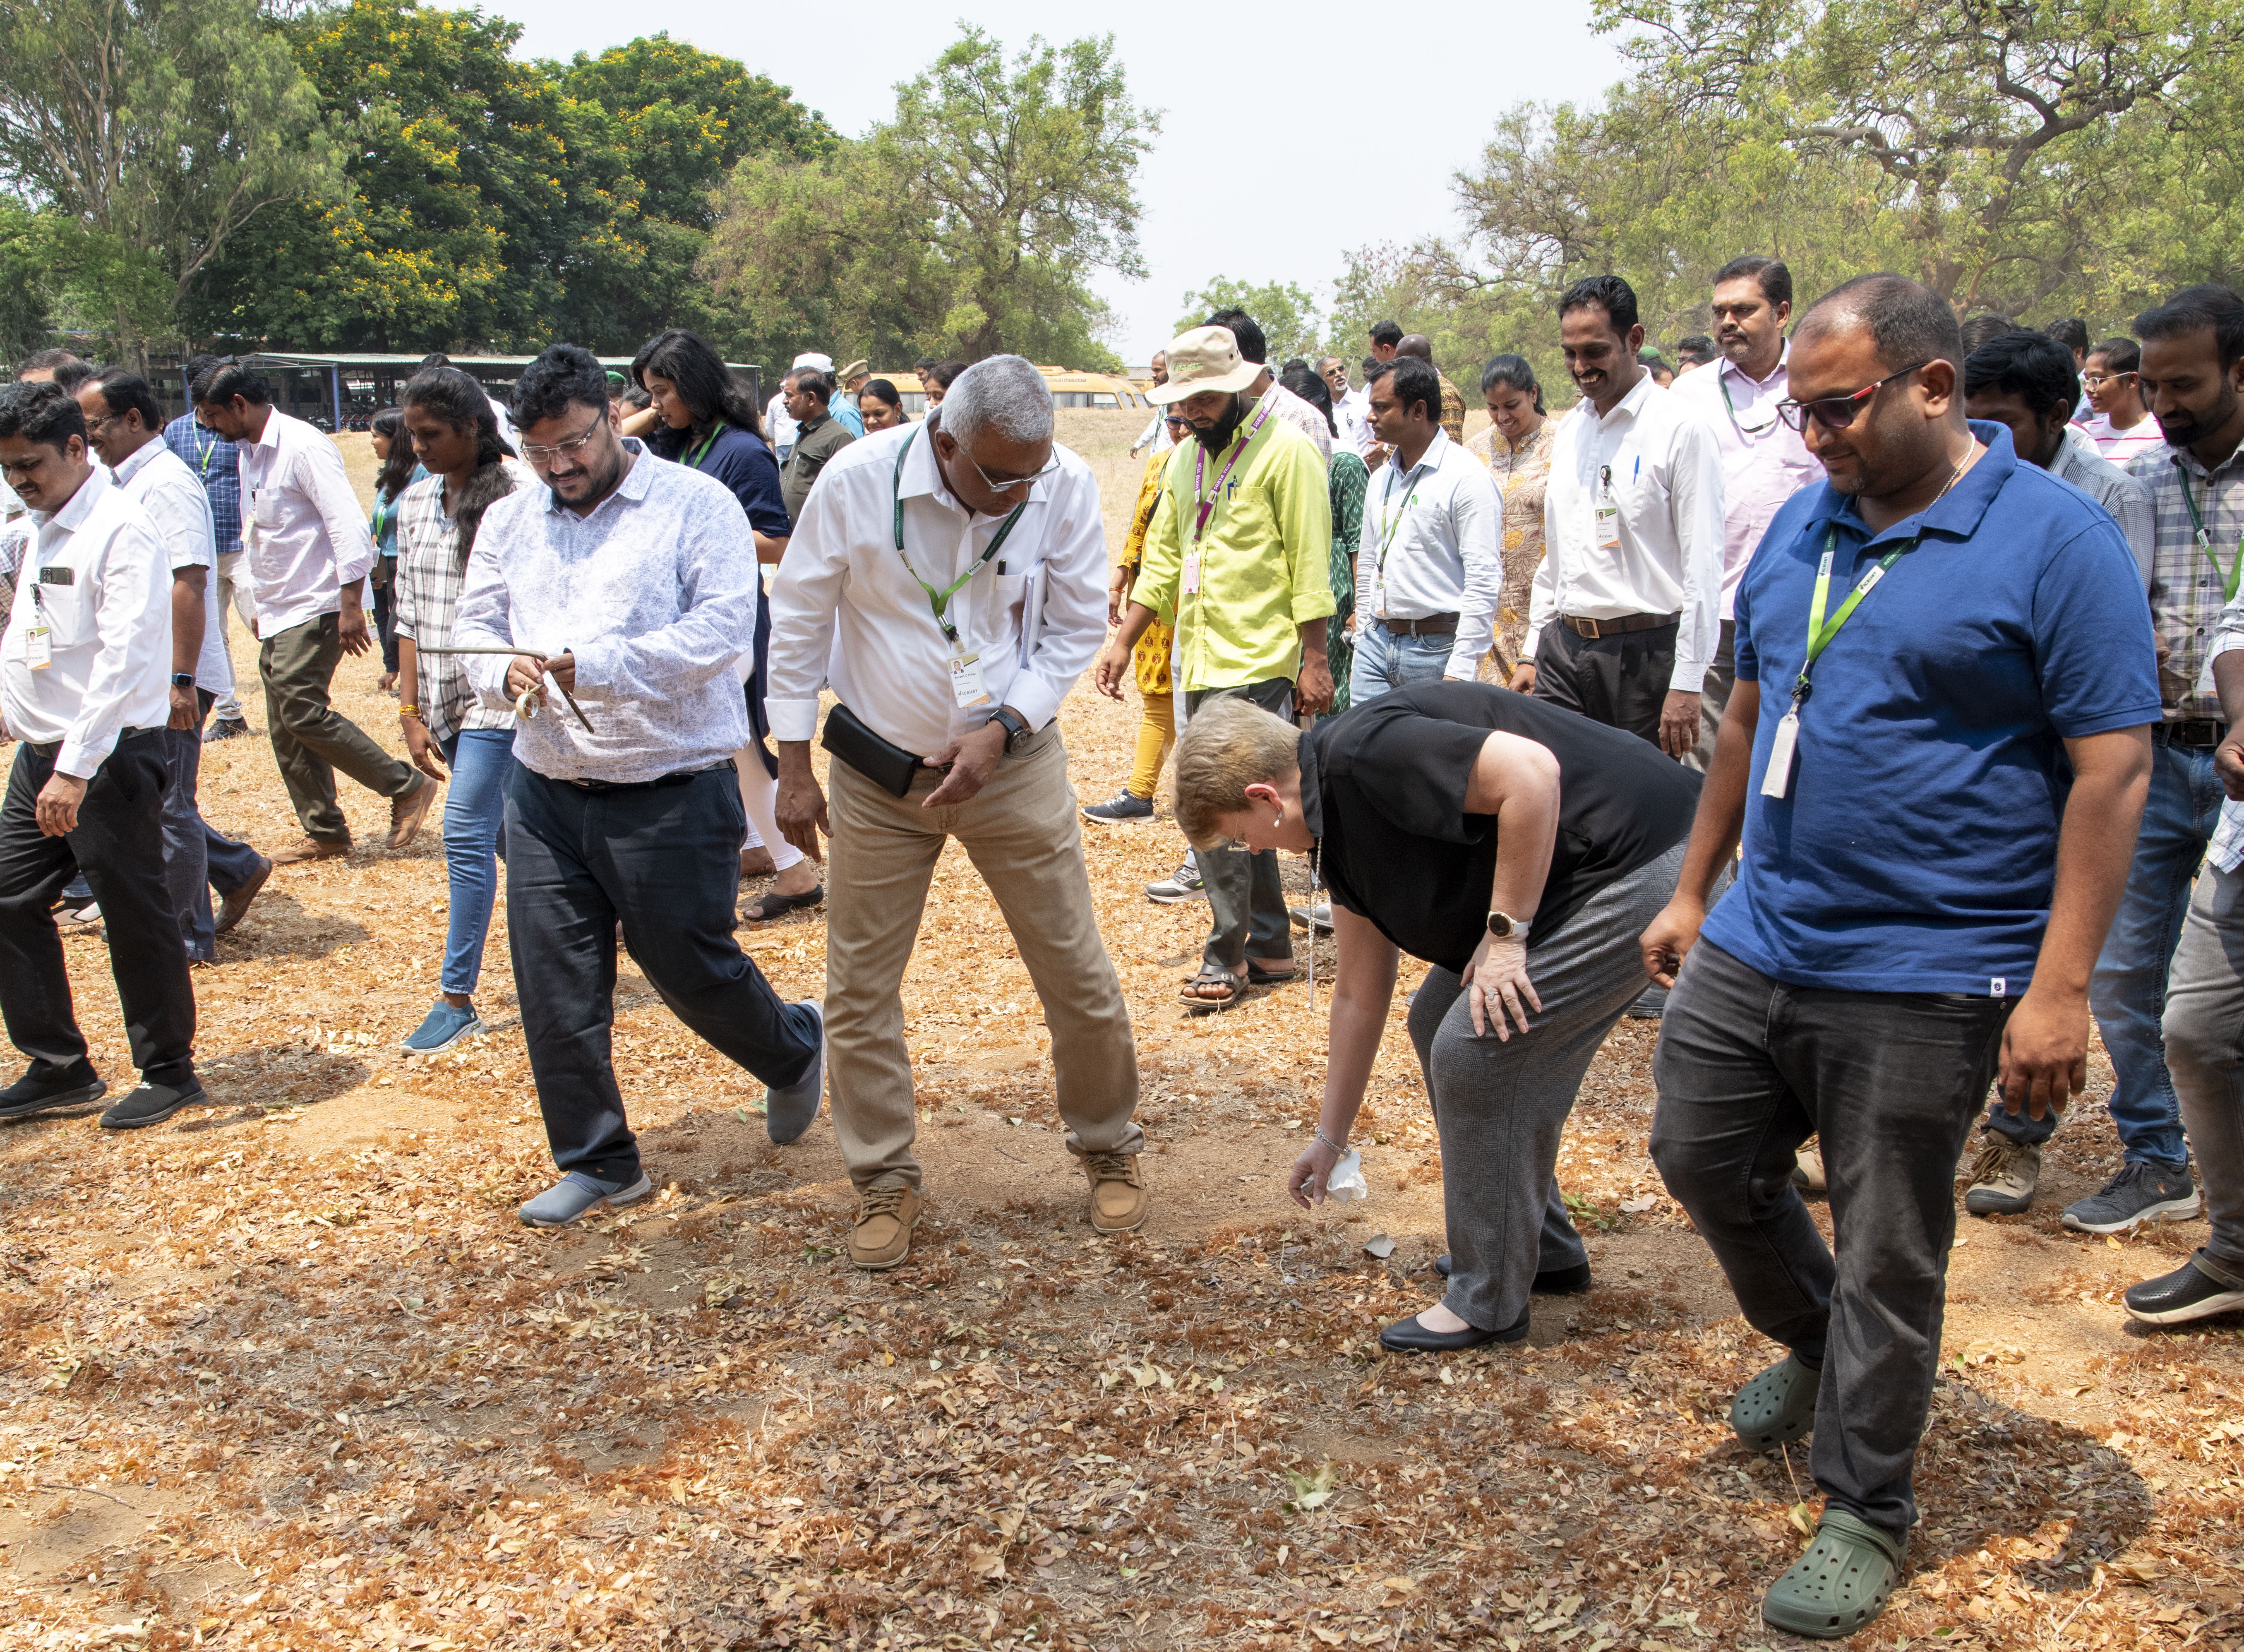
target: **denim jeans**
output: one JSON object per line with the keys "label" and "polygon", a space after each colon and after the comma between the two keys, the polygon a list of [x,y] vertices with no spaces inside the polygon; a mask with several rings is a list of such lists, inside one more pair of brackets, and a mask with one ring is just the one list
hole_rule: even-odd
{"label": "denim jeans", "polygon": [[739,850],[747,822],[730,762],[677,783],[591,793],[514,762],[509,773],[505,822],[510,948],[528,1054],[556,1166],[628,1186],[642,1171],[611,1054],[618,922],[637,964],[668,1007],[689,1029],[769,1087],[801,1081],[819,1053],[818,1019],[806,1006],[782,1003],[733,936]]}
{"label": "denim jeans", "polygon": [[459,730],[442,742],[442,751],[451,776],[445,801],[443,829],[449,885],[449,919],[439,990],[448,993],[472,994],[478,981],[489,924],[497,894],[498,858],[504,854],[503,822],[507,782],[512,768],[513,729]]}
{"label": "denim jeans", "polygon": [[191,960],[207,963],[215,960],[214,915],[209,897],[213,886],[224,897],[247,883],[263,866],[263,857],[249,845],[219,835],[199,815],[197,796],[203,725],[214,701],[211,693],[198,689],[198,721],[191,729],[164,729],[166,781],[162,807],[163,851],[166,887]]}
{"label": "denim jeans", "polygon": [[1402,635],[1390,632],[1375,619],[1365,618],[1359,625],[1350,679],[1350,706],[1359,705],[1378,695],[1399,688],[1440,681],[1444,677],[1456,639],[1454,633],[1421,636]]}
{"label": "denim jeans", "polygon": [[[2090,1004],[2113,1066],[2116,1080],[2108,1107],[2128,1161],[2180,1170],[2189,1157],[2179,1100],[2167,1064],[2161,1032],[2171,965],[2188,911],[2193,884],[2217,822],[2226,792],[2214,773],[2212,751],[2154,745],[2150,789],[2122,901],[2092,977]],[[1998,1096],[1991,1106],[1986,1127],[2016,1141],[2037,1144],[2050,1138],[2060,1118],[2054,1110],[2040,1121],[2006,1113]]]}
{"label": "denim jeans", "polygon": [[[1903,1539],[1916,1516],[1910,1477],[1939,1363],[1948,1258],[1957,1218],[1952,1180],[1974,1116],[1996,1071],[2004,1026],[2017,999],[1817,990],[1779,983],[1704,939],[1688,953],[1668,1001],[1653,1063],[1658,1098],[1650,1151],[1666,1184],[1713,1252],[1749,1324],[1822,1371],[1809,1466],[1829,1504]],[[1818,1134],[1827,1172],[1835,1256],[1790,1180],[1797,1148]]]}

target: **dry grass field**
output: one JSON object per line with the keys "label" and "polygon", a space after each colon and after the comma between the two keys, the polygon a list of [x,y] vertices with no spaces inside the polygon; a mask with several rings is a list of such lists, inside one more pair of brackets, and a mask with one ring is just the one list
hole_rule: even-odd
{"label": "dry grass field", "polygon": [[[754,1083],[686,1035],[627,965],[618,988],[617,1062],[660,1196],[564,1234],[521,1229],[512,1208],[551,1175],[523,1050],[503,911],[479,1001],[490,1030],[456,1055],[410,1062],[395,1048],[433,995],[446,908],[440,843],[282,871],[198,984],[208,1107],[141,1134],[105,1135],[87,1116],[0,1128],[0,1648],[452,1649],[1478,1648],[1723,1652],[1795,1644],[1759,1624],[1760,1591],[1794,1557],[1815,1507],[1801,1458],[1748,1456],[1723,1425],[1728,1394],[1774,1355],[1748,1328],[1646,1161],[1653,1027],[1624,1021],[1591,1072],[1560,1169],[1599,1280],[1586,1297],[1538,1299],[1526,1344],[1442,1360],[1382,1357],[1375,1330],[1430,1300],[1442,1168],[1398,1019],[1361,1126],[1372,1198],[1306,1216],[1282,1197],[1324,1071],[1323,992],[1295,984],[1199,1020],[1174,1003],[1206,914],[1145,900],[1180,847],[1166,822],[1087,832],[1091,880],[1138,1025],[1154,1215],[1137,1236],[1095,1237],[1057,1125],[1038,1003],[992,902],[956,851],[943,860],[905,991],[932,1208],[905,1268],[868,1277],[841,1259],[849,1190],[827,1121],[785,1149],[767,1144]],[[2100,1058],[2029,1217],[1963,1222],[1907,1583],[1863,1645],[2006,1649],[2244,1647],[2244,1337],[2234,1317],[2182,1334],[2131,1330],[2116,1295],[2201,1241],[2201,1223],[2109,1242],[2064,1234],[2056,1213],[2116,1165]],[[273,844],[295,834],[268,748],[248,739],[209,748],[202,798],[220,829]],[[1062,713],[1079,793],[1105,796],[1125,768],[1137,713],[1078,687]],[[823,922],[813,911],[741,935],[783,994],[821,990]],[[114,1083],[129,1075],[102,943],[72,938],[73,980],[98,1063]],[[1069,413],[1065,434],[1095,460],[1116,522],[1135,492],[1129,415]],[[379,739],[395,741],[395,714],[364,659],[340,674],[340,702]],[[345,786],[359,842],[378,842],[384,805]]]}

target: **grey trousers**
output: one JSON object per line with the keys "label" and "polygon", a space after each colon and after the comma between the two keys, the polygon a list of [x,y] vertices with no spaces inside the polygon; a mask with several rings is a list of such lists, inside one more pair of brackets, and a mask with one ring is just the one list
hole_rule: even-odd
{"label": "grey trousers", "polygon": [[1453,1262],[1444,1306],[1472,1325],[1490,1330],[1511,1327],[1526,1313],[1533,1276],[1539,1271],[1581,1266],[1587,1257],[1554,1178],[1563,1129],[1588,1066],[1611,1028],[1646,984],[1637,938],[1672,897],[1686,847],[1680,843],[1665,855],[1592,895],[1548,941],[1530,947],[1529,973],[1543,1007],[1524,1036],[1476,1035],[1460,975],[1445,968],[1433,968],[1411,1004],[1407,1022],[1431,1099],[1442,1151],[1446,1235]]}
{"label": "grey trousers", "polygon": [[[1822,1371],[1810,1466],[1829,1504],[1903,1539],[1916,1517],[1910,1476],[1937,1371],[1957,1161],[1997,1066],[2003,1027],[2018,1000],[1975,995],[1825,991],[1788,985],[1702,939],[1687,955],[1669,1000],[1653,1064],[1658,1100],[1650,1151],[1664,1181],[1714,1253],[1749,1324]],[[1837,1252],[1826,1243],[1790,1179],[1796,1148],[1811,1134],[1820,1134]]]}
{"label": "grey trousers", "polygon": [[[1283,895],[1277,852],[1220,848],[1195,852],[1196,863],[1204,880],[1212,915],[1210,936],[1204,948],[1204,962],[1244,974],[1247,956],[1266,960],[1292,956],[1291,926]],[[1235,687],[1190,691],[1183,696],[1187,717],[1213,698],[1239,697],[1283,717],[1291,717],[1293,681],[1281,678]]]}
{"label": "grey trousers", "polygon": [[2196,1156],[2211,1224],[2207,1242],[2191,1258],[2199,1271],[2232,1289],[2244,1289],[2244,870],[2224,872],[2208,863],[2199,876],[2169,975],[2163,1024],[2166,1063],[2179,1096],[2187,1137]]}
{"label": "grey trousers", "polygon": [[1734,684],[1734,620],[1721,620],[1717,653],[1704,678],[1701,689],[1700,739],[1697,747],[1681,760],[1686,766],[1704,772],[1711,766],[1720,726]]}

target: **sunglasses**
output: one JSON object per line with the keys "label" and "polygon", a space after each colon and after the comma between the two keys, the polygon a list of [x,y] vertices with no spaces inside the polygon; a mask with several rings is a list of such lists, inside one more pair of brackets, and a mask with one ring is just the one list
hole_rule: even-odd
{"label": "sunglasses", "polygon": [[1906,376],[1930,364],[1930,357],[1882,378],[1848,396],[1806,401],[1786,399],[1776,405],[1777,415],[1789,429],[1803,434],[1810,417],[1828,430],[1842,430],[1850,427],[1861,409],[1886,384]]}

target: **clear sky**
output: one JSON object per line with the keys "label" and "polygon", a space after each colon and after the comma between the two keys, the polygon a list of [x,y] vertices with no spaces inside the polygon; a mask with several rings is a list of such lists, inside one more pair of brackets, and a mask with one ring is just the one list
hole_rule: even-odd
{"label": "clear sky", "polygon": [[[1384,8],[1312,0],[1122,9],[1071,0],[986,0],[966,15],[1014,51],[1034,32],[1055,41],[1112,30],[1134,97],[1163,112],[1163,132],[1141,172],[1143,282],[1103,277],[1096,285],[1126,323],[1116,346],[1129,362],[1143,362],[1168,336],[1184,292],[1214,276],[1300,282],[1325,308],[1345,248],[1454,227],[1453,173],[1475,162],[1498,113],[1515,102],[1591,99],[1622,73],[1610,39],[1590,32],[1590,0]],[[957,14],[944,7],[894,3],[728,6],[665,0],[500,0],[486,8],[524,24],[524,51],[560,58],[662,30],[772,77],[850,136],[893,112],[893,85],[919,72],[956,35]]]}

